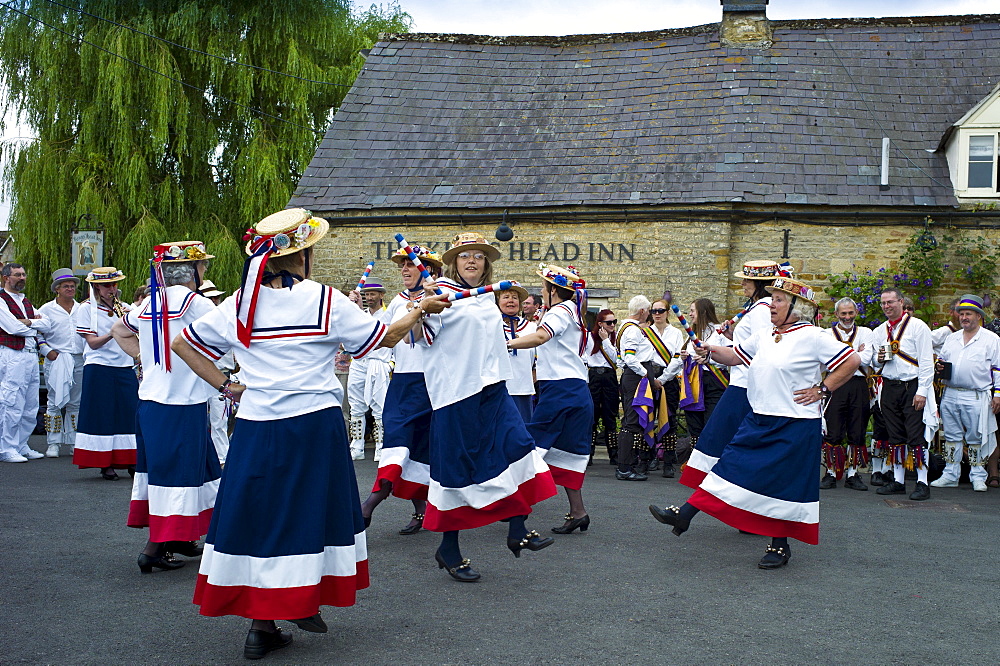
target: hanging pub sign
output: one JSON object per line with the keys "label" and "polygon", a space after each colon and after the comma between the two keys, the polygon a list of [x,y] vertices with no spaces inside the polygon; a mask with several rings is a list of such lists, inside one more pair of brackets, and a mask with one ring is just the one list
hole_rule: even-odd
{"label": "hanging pub sign", "polygon": [[71,241],[72,271],[74,275],[83,276],[95,268],[104,266],[104,231],[99,230],[72,231]]}

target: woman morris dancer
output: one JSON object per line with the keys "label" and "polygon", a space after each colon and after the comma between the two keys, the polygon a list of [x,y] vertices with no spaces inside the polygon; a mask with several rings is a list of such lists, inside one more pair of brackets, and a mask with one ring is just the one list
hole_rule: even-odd
{"label": "woman morris dancer", "polygon": [[[420,344],[427,332],[422,326],[413,330],[394,349],[395,366],[387,391],[383,415],[384,441],[376,479],[370,495],[362,504],[362,512],[367,526],[376,507],[391,494],[412,501],[414,509],[410,522],[398,532],[402,535],[413,535],[421,530],[425,516],[427,492],[430,481],[429,450],[429,435],[432,409],[423,374],[426,345]],[[392,323],[406,316],[426,295],[421,274],[404,250],[400,249],[390,259],[398,265],[405,289],[389,303],[384,320]],[[420,246],[411,246],[432,277],[438,277],[443,263],[438,254]]]}
{"label": "woman morris dancer", "polygon": [[136,416],[137,463],[127,524],[131,527],[149,527],[149,538],[137,562],[142,573],[151,573],[153,569],[170,570],[183,566],[185,562],[172,559],[171,552],[195,558],[203,549],[195,542],[207,532],[215,503],[221,472],[218,456],[211,438],[208,403],[214,392],[180,358],[171,360],[169,331],[177,332],[216,308],[211,301],[196,292],[211,256],[201,241],[181,241],[154,246],[151,264],[151,294],[112,327],[116,342],[132,357],[146,359],[144,375],[139,387],[139,404]]}
{"label": "woman morris dancer", "polygon": [[[530,423],[534,409],[535,387],[535,350],[525,350],[520,353],[515,349],[510,348],[510,360],[513,377],[506,382],[506,387],[513,400],[525,424]],[[526,289],[514,282],[510,288],[497,293],[497,304],[503,318],[505,336],[508,342],[516,338],[530,335],[537,330],[537,323],[521,316],[523,303],[529,295]]]}
{"label": "woman morris dancer", "polygon": [[[821,459],[822,400],[847,381],[861,363],[855,351],[812,324],[817,309],[814,291],[806,285],[790,278],[777,278],[768,289],[773,299],[769,307],[772,329],[760,331],[733,347],[707,344],[698,350],[699,355],[735,366],[748,365],[748,397],[753,411],[746,417],[714,466],[682,507],[648,507],[658,521],[673,526],[675,535],[683,534],[698,511],[703,511],[738,529],[773,538],[757,567],[770,570],[786,565],[790,558],[789,536],[813,545],[819,544],[819,490],[815,475]],[[830,371],[824,380],[822,370]]]}
{"label": "woman morris dancer", "polygon": [[[536,551],[553,544],[553,538],[544,538],[526,529],[525,520],[533,505],[556,494],[552,476],[504,385],[512,377],[501,315],[492,298],[467,298],[457,301],[439,317],[428,318],[433,343],[425,358],[424,374],[432,406],[430,445],[430,484],[424,528],[444,533],[435,559],[456,581],[473,582],[481,578],[459,549],[459,530],[476,528],[498,521],[509,521],[507,546],[517,558],[524,549]],[[438,284],[444,292],[458,292],[492,283],[492,265],[500,253],[478,233],[461,233],[443,255],[445,275]]]}
{"label": "woman morris dancer", "polygon": [[[741,365],[731,369],[730,382],[719,402],[712,418],[708,420],[699,438],[697,448],[693,448],[679,480],[682,484],[695,489],[711,470],[725,446],[729,443],[744,418],[751,411],[747,396],[747,369]],[[745,315],[733,329],[732,337],[734,344],[739,344],[758,332],[771,330],[769,306],[771,301],[766,289],[779,275],[781,269],[777,262],[764,260],[748,261],[735,276],[742,279],[742,288],[747,299]]]}
{"label": "woman morris dancer", "polygon": [[[287,619],[306,631],[324,633],[328,629],[319,612],[320,605],[352,606],[358,590],[369,585],[366,541],[355,475],[341,408],[344,389],[333,372],[316,372],[317,368],[330,367],[341,344],[358,359],[377,347],[394,345],[410,331],[424,312],[441,312],[446,305],[438,298],[425,298],[404,317],[388,327],[350,303],[339,291],[310,280],[313,245],[328,232],[328,222],[302,209],[290,209],[268,216],[247,232],[249,257],[241,289],[217,308],[184,329],[171,348],[203,379],[240,406],[193,597],[203,616],[237,615],[253,619],[244,647],[245,658],[257,659],[292,642],[292,636],[277,629],[274,620]],[[213,362],[233,348],[246,385],[230,382]]]}
{"label": "woman morris dancer", "polygon": [[536,273],[544,280],[542,296],[547,309],[535,333],[508,341],[508,349],[522,350],[538,347],[536,372],[539,384],[538,402],[528,428],[537,445],[545,450],[545,461],[550,467],[554,481],[565,488],[570,507],[563,525],[552,528],[553,533],[569,534],[578,528],[583,532],[589,528],[590,520],[582,498],[582,488],[590,454],[591,429],[593,420],[593,403],[587,383],[587,368],[582,357],[589,352],[591,342],[589,332],[583,319],[586,308],[586,283],[571,266],[569,270],[553,265],[542,264]]}

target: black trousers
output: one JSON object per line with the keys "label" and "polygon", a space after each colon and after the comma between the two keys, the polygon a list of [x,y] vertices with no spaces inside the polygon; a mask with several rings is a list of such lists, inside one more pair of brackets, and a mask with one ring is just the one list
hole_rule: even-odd
{"label": "black trousers", "polygon": [[705,411],[686,411],[685,414],[688,432],[690,436],[695,438],[699,437],[704,427],[722,396],[725,390],[722,384],[711,371],[707,371],[702,374],[702,388],[704,396]]}
{"label": "black trousers", "polygon": [[911,404],[916,393],[918,383],[916,379],[905,381],[883,379],[881,402],[881,410],[888,436],[888,440],[891,445],[925,446],[926,442],[923,435],[924,427],[922,420],[922,411],[915,410]]}
{"label": "black trousers", "polygon": [[868,421],[870,416],[868,384],[864,376],[853,376],[842,386],[833,392],[825,413],[827,429],[826,441],[834,445],[840,445],[846,436],[848,445],[864,447]]}
{"label": "black trousers", "polygon": [[588,375],[588,384],[593,403],[594,415],[594,427],[597,428],[597,421],[602,420],[604,432],[613,433],[617,426],[617,419],[621,402],[621,398],[619,386],[615,371],[609,368],[590,368]]}
{"label": "black trousers", "polygon": [[[638,386],[643,376],[638,375],[629,368],[625,368],[620,381],[620,393],[623,406],[623,416],[618,436],[618,450],[619,470],[628,471],[635,464],[637,459],[634,447],[635,434],[642,435],[643,430],[639,423],[639,417],[632,405]],[[650,362],[642,365],[648,370],[654,365]]]}

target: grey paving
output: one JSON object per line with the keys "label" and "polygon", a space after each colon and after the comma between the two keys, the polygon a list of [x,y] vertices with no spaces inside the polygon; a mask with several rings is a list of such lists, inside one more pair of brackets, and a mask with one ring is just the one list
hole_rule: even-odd
{"label": "grey paving", "polygon": [[[780,571],[757,570],[766,540],[740,533],[706,516],[699,516],[690,532],[679,538],[648,516],[647,503],[680,503],[689,493],[675,481],[655,477],[645,483],[615,482],[610,465],[592,466],[584,489],[592,523],[589,533],[560,537],[553,547],[515,560],[503,545],[505,529],[497,524],[463,534],[462,546],[484,578],[472,586],[453,582],[433,564],[436,535],[397,536],[411,507],[394,499],[381,505],[369,534],[372,585],[353,608],[323,610],[332,633],[318,636],[294,629],[295,644],[266,658],[266,663],[351,664],[653,664],[848,663],[913,664],[994,663],[1000,622],[997,575],[1000,492],[972,493],[970,486],[934,491],[930,502],[894,501],[841,488],[822,492],[822,543],[817,548],[794,543],[791,564]],[[142,576],[134,564],[146,533],[124,526],[130,491],[129,481],[105,482],[93,470],[79,471],[66,458],[0,465],[0,598],[6,627],[0,632],[0,661],[4,664],[172,664],[241,663],[246,619],[200,617],[191,602],[196,562],[178,571]],[[561,522],[566,500],[555,497],[539,506],[528,524],[542,532]],[[363,492],[374,477],[374,462],[356,463]]]}
{"label": "grey paving", "polygon": [[[497,37],[426,34],[389,35],[372,48],[364,67],[333,120],[289,205],[327,212],[356,209],[456,208],[727,203],[872,206],[956,205],[942,144],[947,130],[1000,82],[1000,15],[977,16],[773,21],[773,47],[761,51],[721,45],[717,24],[634,34],[555,37]],[[878,188],[883,136],[891,139],[889,191]]]}

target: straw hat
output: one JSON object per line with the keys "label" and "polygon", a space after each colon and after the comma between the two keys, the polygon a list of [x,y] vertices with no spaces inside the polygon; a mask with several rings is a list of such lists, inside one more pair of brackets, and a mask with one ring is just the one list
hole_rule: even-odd
{"label": "straw hat", "polygon": [[386,289],[377,278],[369,277],[361,289],[361,293],[376,292],[386,293]]}
{"label": "straw hat", "polygon": [[85,279],[87,283],[98,284],[104,284],[115,283],[124,280],[127,276],[114,266],[102,267],[95,268],[88,273]]}
{"label": "straw hat", "polygon": [[488,243],[483,235],[477,232],[467,232],[458,234],[455,238],[450,248],[443,253],[442,260],[445,264],[450,263],[451,259],[459,253],[464,251],[479,250],[483,252],[492,263],[500,258],[500,251],[496,248]]}
{"label": "straw hat", "polygon": [[222,296],[222,295],[227,292],[219,290],[211,280],[205,280],[202,281],[199,291],[200,294],[206,297],[211,298]]}
{"label": "straw hat", "polygon": [[247,241],[246,250],[247,254],[252,254],[251,247],[259,238],[272,238],[275,249],[270,256],[285,256],[310,247],[319,241],[329,231],[329,224],[325,219],[314,217],[311,212],[300,208],[294,208],[277,212],[264,218],[245,234],[243,239]]}
{"label": "straw hat", "polygon": [[156,245],[153,249],[153,261],[170,263],[200,261],[214,258],[214,255],[207,254],[205,245],[202,241],[193,240],[189,241],[169,242]]}
{"label": "straw hat", "polygon": [[768,260],[753,260],[745,263],[741,272],[734,273],[734,277],[753,280],[772,280],[779,276],[782,270],[777,262]]}
{"label": "straw hat", "polygon": [[579,275],[578,271],[575,267],[571,266],[565,269],[556,265],[541,263],[535,273],[548,282],[557,286],[570,289],[586,288],[586,282]]}
{"label": "straw hat", "polygon": [[56,292],[56,287],[59,283],[73,280],[78,287],[81,281],[79,277],[75,276],[69,268],[60,268],[52,273],[52,279],[50,288],[53,293]]}
{"label": "straw hat", "polygon": [[961,310],[971,310],[976,312],[985,319],[986,315],[984,308],[984,304],[983,299],[973,294],[964,294],[954,306],[954,310],[957,312]]}
{"label": "straw hat", "polygon": [[518,296],[519,302],[523,302],[529,296],[529,292],[516,281],[511,281],[511,286],[506,289],[498,291],[497,295],[501,294],[507,291],[515,292]]}
{"label": "straw hat", "polygon": [[[409,247],[415,252],[422,263],[434,265],[439,268],[443,266],[443,262],[442,258],[438,253],[418,245],[413,245]],[[402,265],[405,260],[409,259],[409,256],[403,248],[399,248],[389,259],[398,265]]]}
{"label": "straw hat", "polygon": [[815,293],[812,288],[800,281],[786,277],[779,277],[774,279],[773,284],[764,288],[770,293],[778,291],[803,299],[809,302],[814,306],[818,306]]}

